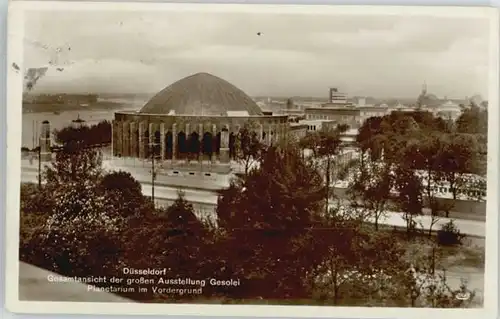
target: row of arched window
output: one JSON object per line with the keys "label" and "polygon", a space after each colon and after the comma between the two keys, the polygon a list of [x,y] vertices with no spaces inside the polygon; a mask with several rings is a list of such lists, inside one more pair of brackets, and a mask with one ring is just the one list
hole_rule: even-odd
{"label": "row of arched window", "polygon": [[[124,150],[123,154],[118,154],[118,156],[139,156],[141,152],[140,148],[143,147],[144,158],[150,158],[154,153],[156,158],[160,158],[164,155],[165,159],[172,159],[175,151],[175,159],[197,159],[201,155],[204,160],[210,159],[212,155],[219,155],[221,146],[221,133],[219,132],[214,136],[209,132],[205,132],[202,137],[196,132],[194,132],[188,135],[182,131],[177,134],[176,146],[174,151],[173,132],[169,131],[162,137],[159,131],[155,131],[152,143],[149,143],[150,135],[148,131],[144,132],[143,140],[148,141],[142,144],[139,141],[139,134],[137,131],[131,135],[129,139],[135,143],[129,142],[127,148],[131,150],[128,152]],[[236,156],[235,144],[237,136],[235,133],[229,133],[229,154],[232,159]],[[162,152],[162,139],[163,137],[165,146],[163,155]]]}

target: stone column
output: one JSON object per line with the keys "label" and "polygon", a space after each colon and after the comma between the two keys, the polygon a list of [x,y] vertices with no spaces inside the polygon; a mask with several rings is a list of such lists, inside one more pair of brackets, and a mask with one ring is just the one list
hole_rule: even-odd
{"label": "stone column", "polygon": [[229,164],[230,162],[229,149],[229,133],[230,135],[229,129],[229,125],[225,124],[222,129],[221,131],[221,135],[220,156],[220,162],[224,164]]}
{"label": "stone column", "polygon": [[267,137],[267,141],[268,145],[272,145],[273,141],[273,137],[272,133],[273,129],[273,124],[269,124],[268,129]]}
{"label": "stone column", "polygon": [[276,124],[275,135],[274,135],[276,143],[277,142],[279,142],[281,135],[282,137],[281,131],[282,127],[281,123],[277,123],[279,124]]}
{"label": "stone column", "polygon": [[153,156],[153,152],[155,151],[155,141],[156,141],[155,137],[155,133],[156,127],[155,123],[149,123],[148,127],[149,139],[149,143],[148,147],[149,151],[149,157]]}
{"label": "stone column", "polygon": [[[238,146],[240,142],[239,136],[242,126],[239,124],[237,124],[235,128],[234,134],[233,151],[233,156],[235,156],[236,157],[240,151],[240,150],[241,144],[239,148]],[[250,127],[251,126],[247,127],[250,128]]]}
{"label": "stone column", "polygon": [[262,142],[263,142],[263,135],[264,131],[263,126],[260,122],[258,126],[258,131],[259,141]]}
{"label": "stone column", "polygon": [[124,121],[122,124],[122,132],[123,136],[122,147],[122,157],[126,157],[130,156],[130,124],[128,121]]}
{"label": "stone column", "polygon": [[172,164],[175,164],[176,159],[177,143],[177,137],[178,139],[177,132],[177,125],[175,122],[172,126]]}
{"label": "stone column", "polygon": [[215,164],[216,160],[216,148],[215,150],[217,135],[217,127],[214,123],[212,126],[212,142],[211,140],[212,146],[211,163],[214,164]]}
{"label": "stone column", "polygon": [[155,141],[155,123],[149,123],[148,129],[149,137],[149,141],[150,147],[152,146]]}
{"label": "stone column", "polygon": [[283,137],[285,142],[288,142],[289,132],[289,124],[287,123],[283,123]]}
{"label": "stone column", "polygon": [[123,155],[123,125],[121,122],[117,122],[117,124],[115,128],[116,130],[116,151],[117,151],[116,155],[120,157]]}
{"label": "stone column", "polygon": [[161,147],[160,148],[161,156],[161,160],[163,161],[165,160],[166,150],[166,144],[165,127],[165,123],[161,123],[160,126],[160,143]]}
{"label": "stone column", "polygon": [[139,155],[137,151],[137,148],[138,142],[136,137],[137,133],[137,127],[136,122],[131,122],[130,125],[130,156],[135,158],[136,157]]}
{"label": "stone column", "polygon": [[204,129],[204,125],[200,123],[198,126],[198,130],[199,134],[198,139],[199,143],[198,156],[198,161],[201,162],[203,161],[203,155],[204,157],[203,150],[203,145]]}
{"label": "stone column", "polygon": [[287,128],[287,123],[282,123],[281,126],[281,136],[284,141],[288,140],[287,139],[287,133],[288,135]]}
{"label": "stone column", "polygon": [[139,125],[138,133],[139,137],[139,158],[144,159],[145,157],[145,139],[146,141],[145,135],[145,131],[146,123],[144,122],[140,122]]}
{"label": "stone column", "polygon": [[184,155],[184,158],[188,160],[185,162],[189,164],[190,160],[190,155],[191,157],[190,150],[190,137],[191,133],[190,130],[190,125],[191,124],[187,123],[185,125],[185,146],[187,149],[187,154]]}

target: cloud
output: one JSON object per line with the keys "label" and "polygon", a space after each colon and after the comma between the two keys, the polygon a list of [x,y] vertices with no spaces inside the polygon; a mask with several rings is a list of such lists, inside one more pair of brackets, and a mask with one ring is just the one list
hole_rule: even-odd
{"label": "cloud", "polygon": [[[380,96],[416,96],[424,80],[436,94],[443,95],[449,92],[462,96],[478,93],[486,95],[488,79],[488,20],[476,18],[447,18],[432,16],[310,15],[239,13],[180,12],[150,12],[139,14],[135,12],[29,12],[25,27],[26,37],[29,41],[43,43],[53,48],[70,46],[72,51],[65,51],[62,60],[72,63],[63,73],[46,78],[39,85],[39,89],[82,89],[120,92],[133,90],[145,92],[153,92],[189,74],[204,71],[223,77],[251,94],[264,95],[326,95],[328,86],[339,86],[350,93]],[[54,54],[28,43],[25,47],[25,67],[44,66]]]}

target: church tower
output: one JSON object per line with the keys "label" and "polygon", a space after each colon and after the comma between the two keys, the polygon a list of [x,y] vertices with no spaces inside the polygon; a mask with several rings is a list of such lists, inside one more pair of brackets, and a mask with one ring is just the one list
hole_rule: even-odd
{"label": "church tower", "polygon": [[417,101],[417,108],[420,109],[425,106],[424,103],[425,98],[427,94],[427,85],[425,80],[422,86],[422,89],[421,93],[418,98]]}

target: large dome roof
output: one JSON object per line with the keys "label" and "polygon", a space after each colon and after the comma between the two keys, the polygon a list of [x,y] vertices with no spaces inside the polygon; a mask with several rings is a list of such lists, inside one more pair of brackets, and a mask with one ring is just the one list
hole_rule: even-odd
{"label": "large dome roof", "polygon": [[172,84],[161,91],[148,101],[140,111],[142,113],[172,115],[191,115],[218,116],[237,115],[241,116],[250,115],[262,115],[263,113],[257,104],[246,94],[241,90],[223,79],[207,73],[199,73],[186,77]]}

